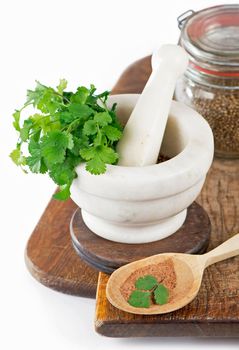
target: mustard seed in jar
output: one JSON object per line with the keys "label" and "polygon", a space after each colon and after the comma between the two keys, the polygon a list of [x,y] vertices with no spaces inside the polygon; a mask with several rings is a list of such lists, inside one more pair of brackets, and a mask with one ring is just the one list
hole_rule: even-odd
{"label": "mustard seed in jar", "polygon": [[185,18],[179,17],[179,25],[181,29],[180,44],[188,52],[190,61],[189,66],[183,77],[179,79],[176,87],[175,94],[176,100],[181,101],[195,109],[207,120],[211,127],[214,135],[215,149],[216,156],[228,158],[239,158],[239,4],[217,6],[197,12],[191,11],[189,16]]}

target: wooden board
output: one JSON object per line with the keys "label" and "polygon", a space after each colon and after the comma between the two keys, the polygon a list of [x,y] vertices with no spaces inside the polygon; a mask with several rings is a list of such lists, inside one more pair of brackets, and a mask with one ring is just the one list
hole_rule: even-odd
{"label": "wooden board", "polygon": [[[196,299],[188,305],[180,310],[168,314],[155,316],[143,316],[130,314],[119,310],[112,306],[106,299],[105,290],[108,279],[106,274],[100,273],[97,294],[97,299],[95,323],[95,328],[98,333],[111,337],[131,337],[156,336],[165,337],[180,336],[239,337],[239,256],[210,266],[205,272],[201,288]],[[208,251],[212,249],[239,231],[239,160],[224,160],[216,159],[213,163],[202,191],[197,200],[209,214],[212,226],[211,238]],[[128,92],[127,86],[131,92],[135,91],[140,92],[145,81],[150,71],[149,64],[149,58],[145,58],[127,69],[118,83],[120,87],[119,92]]]}
{"label": "wooden board", "polygon": [[98,276],[98,272],[82,261],[75,252],[72,246],[69,230],[69,226],[71,218],[77,207],[71,200],[62,202],[52,199],[45,210],[27,244],[25,255],[26,264],[30,272],[38,281],[46,286],[64,293],[95,298]]}
{"label": "wooden board", "polygon": [[164,239],[150,243],[138,244],[128,244],[113,242],[105,239],[96,235],[86,227],[82,219],[81,211],[79,208],[74,214],[71,226],[71,233],[74,247],[79,256],[91,266],[103,272],[111,273],[116,269],[128,263],[153,255],[166,252],[189,253],[193,254],[198,253],[202,253],[207,249],[209,241],[211,228],[209,217],[202,207],[195,202],[188,208],[187,217],[182,227],[172,235]]}
{"label": "wooden board", "polygon": [[[175,312],[159,316],[143,316],[126,313],[115,308],[107,301],[105,293],[105,287],[108,279],[107,275],[101,273],[98,287],[95,326],[97,332],[104,335],[112,337],[145,336],[208,336],[231,337],[239,337],[239,257],[235,257],[211,266],[206,270],[204,276],[201,288],[199,293],[195,300],[185,307]],[[239,232],[239,160],[231,161],[225,161],[215,160],[207,179],[206,183],[198,200],[208,212],[211,220],[212,228],[209,250],[213,249],[235,233]]]}
{"label": "wooden board", "polygon": [[[239,337],[239,256],[210,267],[206,270],[199,295],[193,302],[181,310],[166,315],[150,317],[146,316],[136,316],[119,311],[109,304],[105,296],[105,286],[108,276],[101,272],[99,280],[95,324],[97,332],[107,336],[125,337],[132,336],[206,336]],[[26,250],[26,263],[31,273],[42,283],[54,289],[71,294],[94,297],[98,273],[83,262],[79,258],[72,248],[69,232],[69,221],[71,216],[76,208],[72,201],[64,203],[51,200],[32,235],[29,240]],[[231,161],[215,160],[202,192],[198,200],[208,212],[212,225],[212,234],[209,249],[214,248],[239,230],[239,160]],[[114,93],[141,92],[150,72],[150,58],[146,57],[130,66],[122,75],[112,92]]]}

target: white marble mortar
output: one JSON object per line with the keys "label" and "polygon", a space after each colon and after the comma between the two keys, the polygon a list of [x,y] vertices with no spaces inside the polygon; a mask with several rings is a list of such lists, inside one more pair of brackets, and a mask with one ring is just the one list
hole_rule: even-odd
{"label": "white marble mortar", "polygon": [[[196,198],[200,192],[204,183],[207,172],[212,162],[214,148],[212,131],[205,119],[192,109],[181,103],[173,101],[161,149],[162,154],[173,158],[165,162],[158,164],[142,167],[128,167],[107,165],[107,170],[105,174],[96,176],[91,174],[85,170],[85,164],[79,165],[76,169],[78,176],[73,182],[71,189],[71,198],[82,210],[83,220],[90,230],[102,237],[116,242],[133,243],[145,243],[162,239],[172,234],[182,226],[186,217],[187,208]],[[115,101],[118,105],[117,114],[124,125],[138,100],[139,94],[112,95],[107,103],[111,106]]]}

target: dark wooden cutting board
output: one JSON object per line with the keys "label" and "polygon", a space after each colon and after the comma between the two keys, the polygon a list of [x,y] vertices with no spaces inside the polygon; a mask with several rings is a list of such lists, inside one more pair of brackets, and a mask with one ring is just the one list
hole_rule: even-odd
{"label": "dark wooden cutting board", "polygon": [[[108,278],[106,274],[100,273],[97,296],[97,302],[95,323],[96,331],[107,336],[123,337],[134,336],[209,336],[232,337],[239,337],[239,256],[210,267],[206,270],[199,295],[192,303],[180,310],[166,315],[156,316],[138,316],[119,311],[108,303],[105,294],[105,288]],[[73,250],[69,233],[69,221],[76,208],[75,204],[70,200],[64,203],[51,200],[35,229],[27,244],[25,257],[28,268],[33,276],[42,283],[49,287],[66,293],[94,298],[97,286],[98,272],[84,263]],[[239,160],[230,161],[220,160],[215,160],[208,176],[204,188],[197,201],[207,210],[212,224],[212,231],[209,249],[214,248],[239,230]],[[140,93],[150,74],[150,57],[146,57],[129,66],[119,79],[112,93]]]}
{"label": "dark wooden cutting board", "polygon": [[[119,310],[114,307],[107,301],[105,290],[107,282],[109,277],[101,272],[98,285],[95,324],[96,331],[101,334],[111,337],[150,336],[182,336],[239,337],[239,257],[235,257],[211,266],[205,271],[203,281],[198,296],[190,304],[179,310],[168,314],[152,316],[133,315]],[[239,160],[229,161],[215,160],[209,173],[203,189],[197,201],[206,209],[210,217],[212,228],[209,249],[210,250],[217,246],[239,231]]]}

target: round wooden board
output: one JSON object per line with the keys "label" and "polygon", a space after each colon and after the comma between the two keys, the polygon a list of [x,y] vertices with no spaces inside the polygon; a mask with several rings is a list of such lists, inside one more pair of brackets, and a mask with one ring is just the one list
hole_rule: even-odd
{"label": "round wooden board", "polygon": [[81,258],[92,267],[106,273],[111,273],[116,269],[126,264],[149,256],[166,252],[189,253],[191,254],[202,253],[206,250],[209,242],[211,227],[209,218],[206,212],[200,205],[195,202],[189,207],[185,222],[181,228],[172,235],[164,239],[150,243],[138,244],[131,244],[119,243],[107,240],[95,234],[87,228],[82,219],[81,210],[78,208],[74,214],[72,220],[71,231],[73,246]]}

